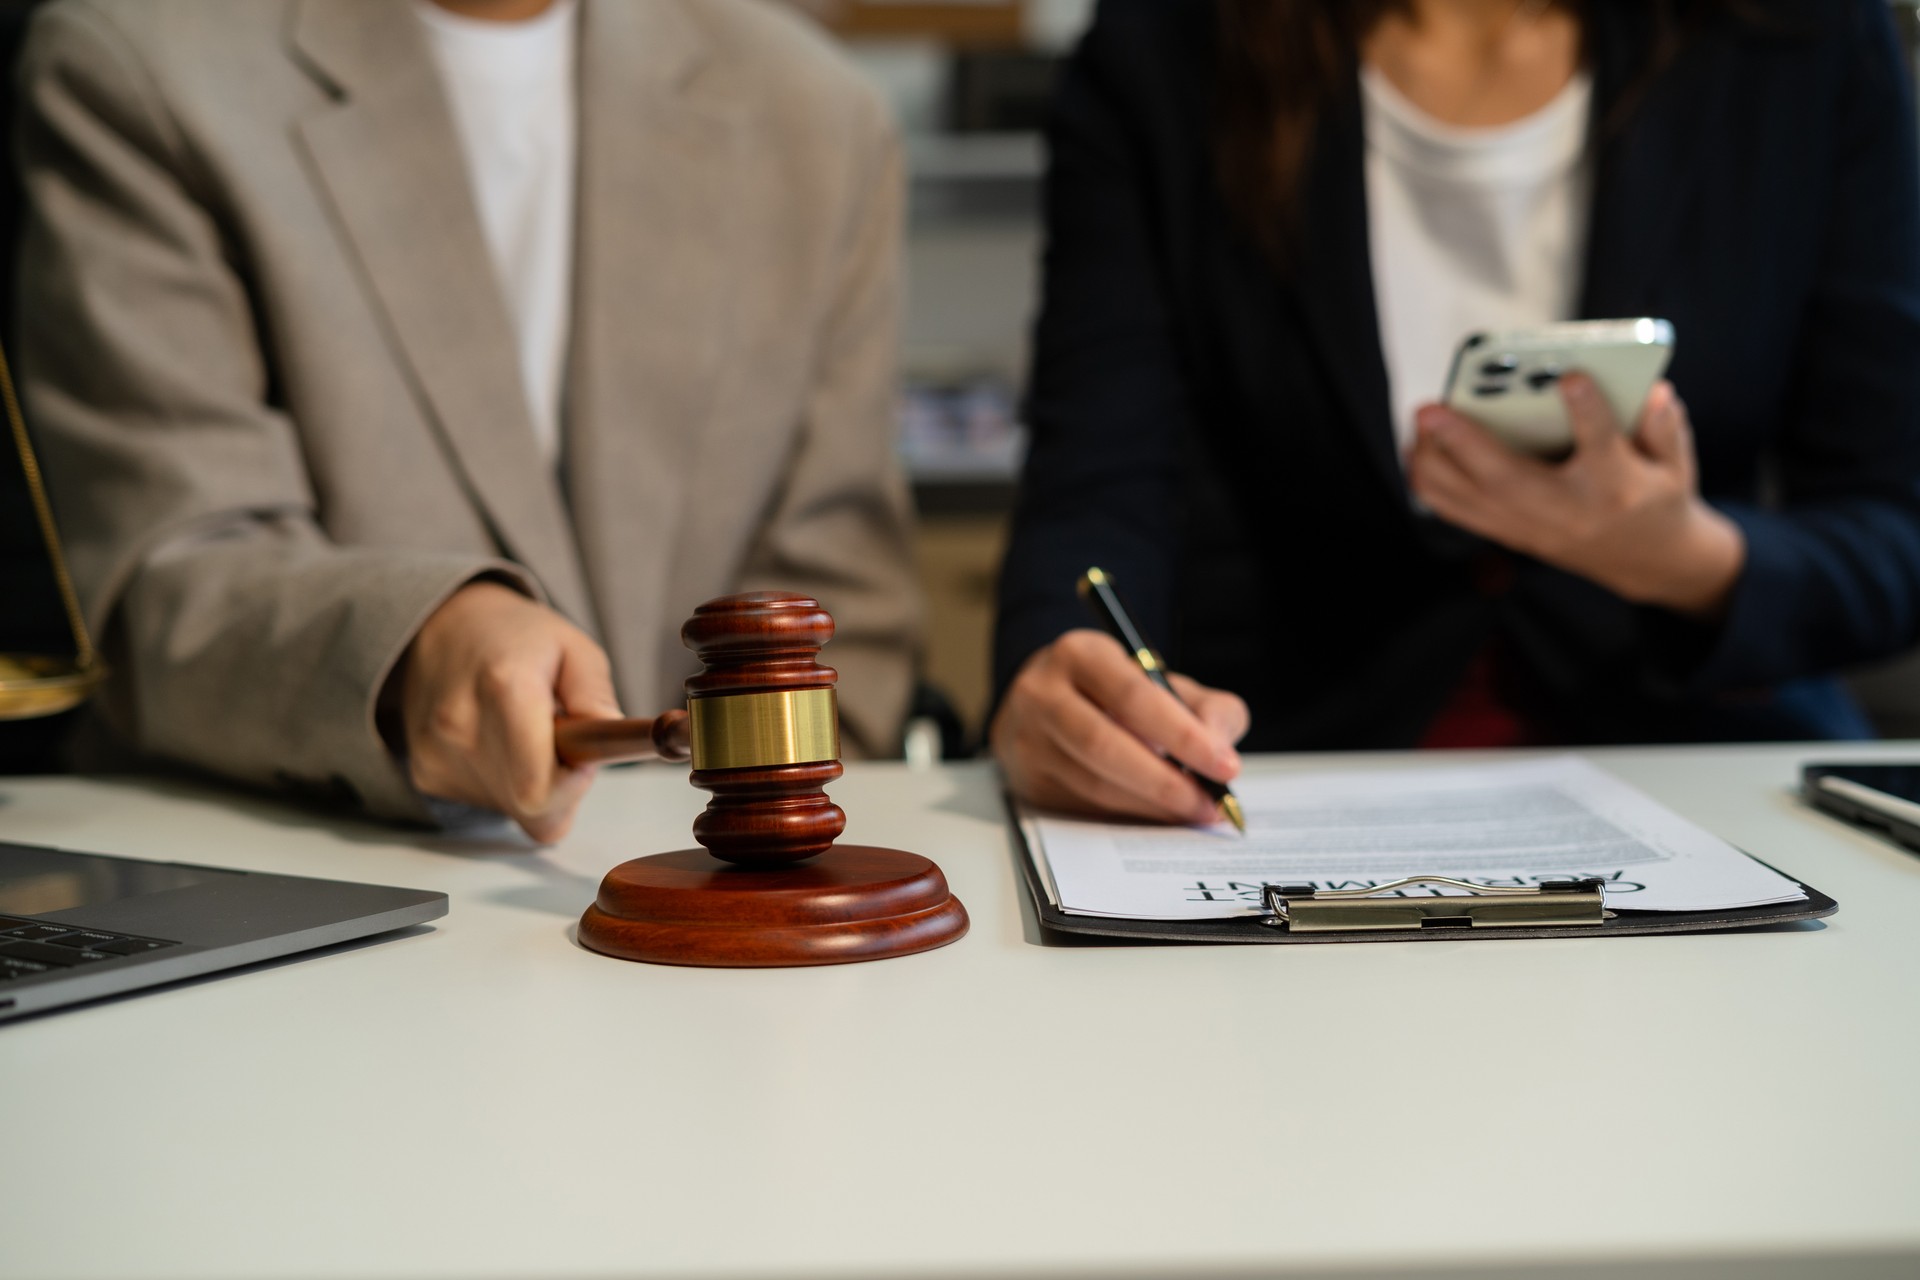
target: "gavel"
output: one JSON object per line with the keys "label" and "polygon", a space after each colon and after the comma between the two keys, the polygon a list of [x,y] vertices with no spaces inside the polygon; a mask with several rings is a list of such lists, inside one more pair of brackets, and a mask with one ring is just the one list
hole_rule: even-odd
{"label": "gavel", "polygon": [[556,754],[568,765],[655,758],[691,761],[688,782],[713,797],[692,826],[699,847],[636,857],[609,870],[580,922],[576,938],[591,951],[626,960],[721,967],[820,965],[902,956],[943,946],[967,932],[967,916],[936,863],[923,855],[885,847],[837,844],[847,817],[823,789],[841,776],[835,671],[816,660],[835,629],[831,617],[811,596],[754,591],[701,604],[682,629],[682,640],[701,660],[703,670],[686,681],[687,705],[650,719],[556,719]]}
{"label": "gavel", "polygon": [[691,759],[689,714],[676,708],[651,719],[637,717],[616,719],[562,716],[555,719],[556,754],[562,763],[573,767],[601,763],[617,763],[657,759],[679,762]]}

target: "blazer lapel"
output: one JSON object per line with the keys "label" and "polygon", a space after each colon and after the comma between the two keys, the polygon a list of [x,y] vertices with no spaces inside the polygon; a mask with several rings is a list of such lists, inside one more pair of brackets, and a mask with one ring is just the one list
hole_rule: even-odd
{"label": "blazer lapel", "polygon": [[704,36],[680,4],[589,3],[582,11],[580,196],[568,408],[568,487],[585,565],[611,643],[630,659],[623,667],[627,698],[652,697],[655,676],[685,664],[661,618],[678,619],[698,601],[671,599],[685,538],[703,536],[706,512],[689,508],[688,498],[720,433],[710,419],[726,353],[740,236],[735,219],[741,191],[738,108],[699,76],[709,57]]}
{"label": "blazer lapel", "polygon": [[1580,315],[1592,318],[1621,318],[1658,313],[1661,283],[1696,188],[1700,149],[1705,139],[1732,137],[1721,123],[1727,98],[1727,64],[1708,41],[1693,41],[1654,79],[1643,84],[1645,51],[1653,42],[1644,15],[1628,12],[1628,5],[1591,5],[1590,45],[1595,83],[1592,143],[1596,161]]}
{"label": "blazer lapel", "polygon": [[434,72],[424,34],[404,3],[342,4],[335,0],[302,0],[294,17],[294,51],[334,92],[335,101],[302,120],[297,127],[307,160],[330,205],[438,429],[505,552],[536,574],[556,608],[590,631],[596,624],[556,483],[535,439],[522,383],[514,329],[489,258],[450,109]]}
{"label": "blazer lapel", "polygon": [[1357,77],[1349,77],[1350,86],[1321,120],[1309,163],[1305,196],[1305,248],[1296,264],[1301,313],[1322,368],[1326,371],[1353,430],[1357,431],[1381,478],[1397,493],[1406,495],[1404,474],[1395,447],[1388,386],[1372,277],[1364,164],[1364,140]]}

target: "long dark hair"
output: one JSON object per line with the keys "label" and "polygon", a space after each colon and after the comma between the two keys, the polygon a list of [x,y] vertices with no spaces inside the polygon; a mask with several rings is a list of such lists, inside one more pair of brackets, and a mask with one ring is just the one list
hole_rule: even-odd
{"label": "long dark hair", "polygon": [[[1217,15],[1215,162],[1222,194],[1239,223],[1279,262],[1289,258],[1300,231],[1302,189],[1319,119],[1345,91],[1365,37],[1386,14],[1411,12],[1411,0],[1215,0]],[[1649,38],[1635,83],[1615,104],[1602,127],[1616,127],[1643,86],[1670,63],[1697,22],[1717,11],[1750,9],[1739,0],[1600,0],[1604,3],[1634,3],[1644,11]],[[1559,0],[1587,25],[1586,0]]]}

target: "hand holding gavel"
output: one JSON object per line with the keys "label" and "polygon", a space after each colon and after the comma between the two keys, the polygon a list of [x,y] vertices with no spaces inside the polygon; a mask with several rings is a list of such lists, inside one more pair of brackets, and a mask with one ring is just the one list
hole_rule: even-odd
{"label": "hand holding gavel", "polygon": [[552,610],[505,585],[484,581],[464,586],[438,608],[416,634],[394,676],[408,771],[413,785],[424,794],[507,814],[538,842],[553,843],[564,836],[594,776],[594,763],[648,758],[687,759],[689,752],[685,711],[672,711],[653,719],[622,719],[605,654],[593,640]]}

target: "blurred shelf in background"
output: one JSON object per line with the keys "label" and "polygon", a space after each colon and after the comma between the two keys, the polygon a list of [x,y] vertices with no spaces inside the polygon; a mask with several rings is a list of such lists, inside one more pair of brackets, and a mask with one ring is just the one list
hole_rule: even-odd
{"label": "blurred shelf in background", "polygon": [[1010,506],[1026,446],[1026,433],[1017,418],[1013,386],[993,371],[974,371],[943,378],[908,374],[902,393],[900,451],[913,483],[917,508],[923,517],[1006,513]]}
{"label": "blurred shelf in background", "polygon": [[932,134],[909,138],[907,147],[913,228],[949,223],[1011,222],[1023,225],[1037,225],[1040,185],[1044,167],[1044,147],[1038,133],[1005,132]]}
{"label": "blurred shelf in background", "polygon": [[834,32],[850,39],[895,38],[907,37],[936,40],[954,46],[1013,47],[1023,43],[1026,33],[1026,0],[799,0]]}
{"label": "blurred shelf in background", "polygon": [[1058,50],[1070,44],[1087,25],[1096,0],[784,0],[812,14],[831,30],[852,42],[909,38],[935,41],[958,47],[1019,47]]}

